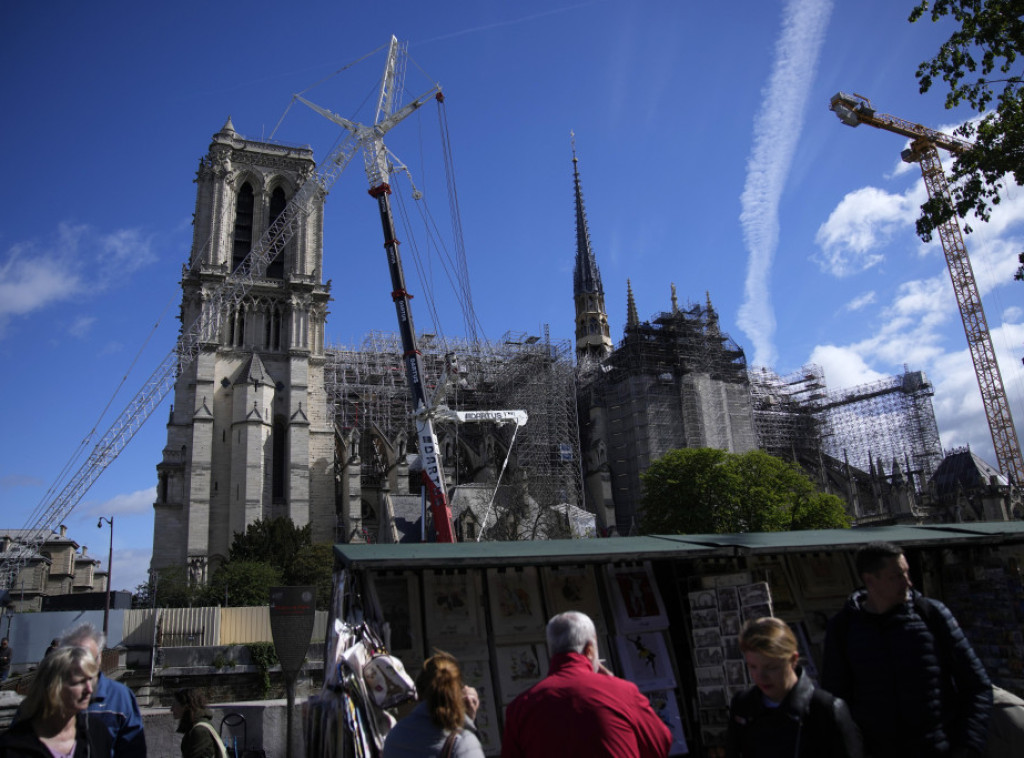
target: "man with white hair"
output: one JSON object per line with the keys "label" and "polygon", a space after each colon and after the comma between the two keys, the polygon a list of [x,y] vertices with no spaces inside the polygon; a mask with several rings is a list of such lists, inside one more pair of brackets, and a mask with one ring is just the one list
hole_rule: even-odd
{"label": "man with white hair", "polygon": [[[87,713],[99,719],[110,733],[112,748],[111,758],[146,758],[147,752],[141,713],[134,694],[126,685],[108,678],[100,670]],[[101,661],[100,653],[105,642],[105,635],[89,623],[83,623],[60,638],[60,647],[79,647],[88,650],[99,665]]]}
{"label": "man with white hair", "polygon": [[662,758],[668,755],[672,740],[670,731],[657,715],[646,698],[632,682],[617,678],[600,661],[596,630],[593,621],[584,613],[570,611],[554,616],[547,624],[547,642],[551,657],[548,675],[513,701],[507,708],[501,758],[572,758],[576,756],[591,758]]}

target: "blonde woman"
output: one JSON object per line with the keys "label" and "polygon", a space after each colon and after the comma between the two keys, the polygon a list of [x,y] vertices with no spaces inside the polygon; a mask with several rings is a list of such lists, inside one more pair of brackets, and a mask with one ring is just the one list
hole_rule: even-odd
{"label": "blonde woman", "polygon": [[456,658],[438,650],[434,656],[426,660],[416,682],[419,704],[388,733],[383,750],[383,758],[484,758],[482,747],[471,726],[479,703],[475,690],[464,685]]}
{"label": "blonde woman", "polygon": [[83,758],[111,755],[110,735],[100,722],[91,720],[87,712],[98,672],[98,663],[89,651],[76,647],[58,649],[44,658],[35,673],[26,696],[19,709],[14,724],[0,738],[0,758]]}
{"label": "blonde woman", "polygon": [[731,705],[726,758],[859,758],[863,755],[860,733],[843,701],[816,687],[800,666],[797,643],[793,632],[785,622],[773,617],[764,617],[745,623],[738,642],[754,687],[735,696]]}

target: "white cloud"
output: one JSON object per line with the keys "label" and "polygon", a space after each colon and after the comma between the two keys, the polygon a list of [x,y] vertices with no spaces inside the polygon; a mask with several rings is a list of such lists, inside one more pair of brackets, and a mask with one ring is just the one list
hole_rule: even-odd
{"label": "white cloud", "polygon": [[[52,235],[13,244],[0,259],[0,339],[11,318],[25,316],[60,303],[102,292],[114,283],[122,283],[127,275],[156,260],[152,237],[144,237],[139,229],[124,229],[100,235],[88,225],[61,222]],[[68,330],[76,336],[83,337],[91,324],[88,319],[79,318]]]}
{"label": "white cloud", "polygon": [[853,299],[844,306],[844,310],[852,312],[860,310],[876,302],[877,297],[875,291],[869,291]]}
{"label": "white cloud", "polygon": [[884,374],[870,368],[864,358],[855,347],[842,347],[834,345],[818,345],[812,352],[809,362],[821,366],[829,389],[849,388],[883,378]]}
{"label": "white cloud", "polygon": [[[112,585],[115,590],[125,590],[133,592],[139,585],[147,583],[149,579],[149,567],[152,555],[152,550],[136,549],[122,549],[115,546],[114,552],[113,579]],[[106,555],[102,561],[106,563]]]}
{"label": "white cloud", "polygon": [[750,337],[754,347],[753,365],[773,365],[776,355],[774,340],[776,323],[769,290],[770,273],[778,240],[778,205],[796,146],[799,140],[808,96],[817,68],[817,61],[832,8],[831,0],[788,0],[783,11],[782,32],[776,43],[774,64],[763,99],[763,106],[755,120],[753,145],[748,159],[746,183],[741,198],[741,223],[748,255],[745,297],[738,316],[738,325]]}
{"label": "white cloud", "polygon": [[822,269],[838,277],[861,272],[884,261],[883,253],[877,251],[888,243],[894,233],[905,230],[909,219],[913,219],[918,207],[905,195],[895,195],[874,187],[865,187],[846,194],[819,229],[814,240],[821,248],[820,254],[812,256]]}
{"label": "white cloud", "polygon": [[0,265],[0,316],[24,315],[72,296],[83,289],[82,278],[76,262],[77,238],[76,229],[62,225],[55,240],[51,247],[43,248],[36,242],[21,243],[12,247]]}
{"label": "white cloud", "polygon": [[96,318],[91,316],[78,316],[69,328],[67,332],[76,337],[82,338],[87,335],[96,321]]}
{"label": "white cloud", "polygon": [[12,474],[0,477],[0,490],[5,490],[20,487],[39,487],[45,484],[43,480],[30,476],[18,474]]}
{"label": "white cloud", "polygon": [[115,515],[142,514],[151,512],[153,504],[156,500],[156,486],[129,493],[121,494],[100,503],[92,504],[88,509],[87,514],[93,516],[106,516]]}

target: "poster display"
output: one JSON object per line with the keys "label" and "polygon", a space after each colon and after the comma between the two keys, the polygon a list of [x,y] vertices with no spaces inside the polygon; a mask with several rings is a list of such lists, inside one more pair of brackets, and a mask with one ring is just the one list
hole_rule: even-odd
{"label": "poster display", "polygon": [[560,566],[541,568],[542,583],[549,617],[570,610],[582,611],[592,619],[599,634],[606,632],[607,626],[601,606],[594,566]]}
{"label": "poster display", "polygon": [[617,651],[624,670],[624,677],[636,684],[642,692],[659,689],[670,689],[677,685],[671,658],[662,631],[629,633],[620,635],[616,639]]}
{"label": "poster display", "polygon": [[615,616],[616,628],[620,633],[629,632],[639,632],[667,628],[668,622],[663,602],[654,579],[650,563],[645,561],[642,565],[628,566],[607,566],[609,589]]}
{"label": "poster display", "polygon": [[739,647],[738,636],[744,622],[750,619],[772,615],[772,595],[768,582],[753,582],[749,573],[743,572],[707,578],[700,588],[688,593],[693,646],[694,672],[697,685],[698,713],[702,739],[705,746],[720,746],[724,744],[728,720],[728,708],[733,696],[750,686],[746,665]]}
{"label": "poster display", "polygon": [[537,570],[534,566],[514,570],[488,569],[487,575],[490,603],[490,614],[494,635],[499,641],[503,638],[520,639],[544,639],[546,620],[539,590]]}

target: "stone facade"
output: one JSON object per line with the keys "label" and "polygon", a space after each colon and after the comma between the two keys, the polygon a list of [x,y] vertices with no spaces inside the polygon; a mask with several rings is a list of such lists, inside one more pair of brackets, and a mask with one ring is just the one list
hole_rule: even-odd
{"label": "stone facade", "polygon": [[[322,282],[323,193],[315,193],[283,250],[259,273],[241,297],[224,302],[213,296],[246,272],[245,258],[316,168],[310,149],[246,140],[236,133],[230,121],[214,137],[208,153],[199,163],[192,253],[183,273],[180,317],[184,333],[200,318],[220,326],[202,342],[197,357],[182,370],[176,382],[166,444],[159,464],[152,569],[189,565],[191,577],[202,582],[210,569],[226,559],[233,536],[259,518],[288,517],[299,527],[311,523],[314,541],[329,542],[336,538],[333,465],[334,445],[324,386],[324,331],[330,288]],[[219,317],[206,311],[223,302]]]}

